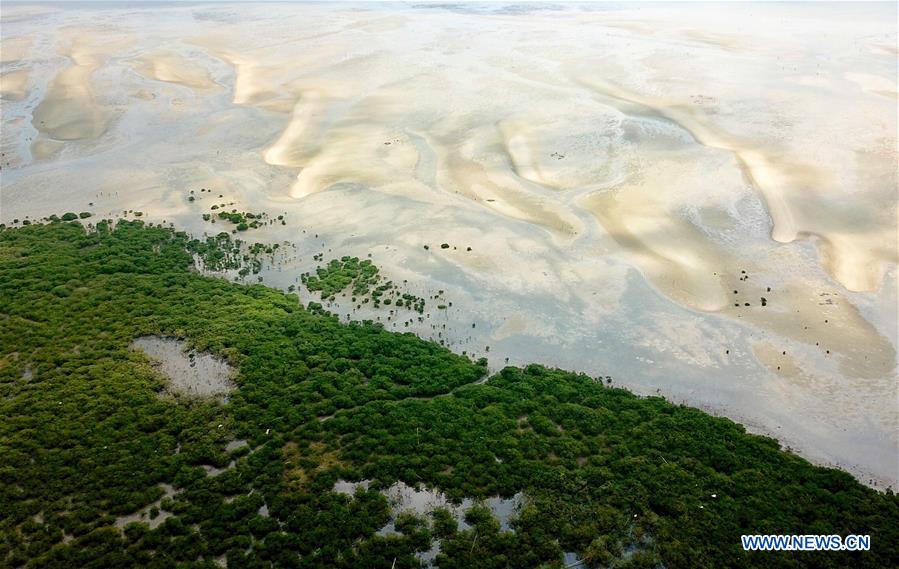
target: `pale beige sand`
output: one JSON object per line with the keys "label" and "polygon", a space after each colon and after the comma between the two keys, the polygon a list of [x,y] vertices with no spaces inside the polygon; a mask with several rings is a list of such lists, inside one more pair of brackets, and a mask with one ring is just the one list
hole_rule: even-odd
{"label": "pale beige sand", "polygon": [[[493,365],[535,361],[605,375],[644,393],[660,393],[746,422],[821,462],[837,464],[882,483],[899,483],[896,289],[897,219],[896,7],[891,5],[622,6],[609,9],[563,6],[559,9],[316,5],[219,6],[207,4],[129,9],[6,10],[0,48],[3,77],[13,74],[16,98],[3,98],[1,220],[72,210],[114,216],[131,209],[197,233],[222,229],[200,218],[220,196],[246,210],[287,214],[288,224],[261,228],[249,238],[295,245],[297,252],[264,274],[265,282],[286,287],[315,265],[313,253],[371,255],[385,273],[425,296],[443,289],[454,306],[406,329],[397,319],[382,323],[446,342],[454,350],[488,357]],[[335,304],[342,317],[383,317]],[[210,193],[190,203],[186,192],[201,188]]]}
{"label": "pale beige sand", "polygon": [[850,72],[845,75],[846,79],[859,85],[863,90],[867,92],[881,95],[888,98],[897,98],[899,94],[897,91],[897,84],[886,77],[882,76],[865,73]]}
{"label": "pale beige sand", "polygon": [[27,94],[27,88],[29,80],[29,74],[27,70],[14,70],[0,75],[0,98],[12,100],[19,100],[24,99]]}
{"label": "pale beige sand", "polygon": [[145,77],[159,81],[174,83],[197,89],[211,89],[219,86],[210,77],[208,69],[187,59],[176,52],[164,50],[147,54],[134,61],[135,69]]}
{"label": "pale beige sand", "polygon": [[46,160],[53,157],[64,148],[65,143],[61,141],[44,138],[37,138],[31,145],[30,150],[32,157],[35,161],[39,161]]}
{"label": "pale beige sand", "polygon": [[52,139],[63,141],[91,140],[102,137],[114,115],[112,109],[100,102],[92,82],[92,78],[96,70],[105,63],[109,55],[124,50],[131,41],[118,36],[104,33],[98,30],[65,30],[59,53],[71,60],[71,65],[60,70],[49,85],[43,98],[34,110],[32,123],[41,134]]}
{"label": "pale beige sand", "polygon": [[32,39],[26,36],[3,38],[0,42],[0,63],[4,64],[17,61],[24,60],[30,51],[32,44]]}
{"label": "pale beige sand", "polygon": [[[665,160],[661,159],[646,167],[641,174],[612,189],[597,191],[585,197],[583,205],[595,215],[609,235],[655,285],[680,302],[701,310],[714,311],[726,308],[731,302],[726,276],[741,270],[730,252],[710,241],[702,229],[683,217],[681,210],[685,199],[712,209],[726,207],[727,193],[739,187],[738,169],[725,167],[731,157],[721,156],[722,163],[717,169],[705,170],[703,161],[691,160],[689,155],[682,154]],[[693,180],[704,172],[711,183],[705,187],[695,186]],[[666,191],[653,191],[659,187],[665,187]],[[714,188],[721,190],[716,196]]]}
{"label": "pale beige sand", "polygon": [[781,148],[760,148],[757,143],[716,131],[707,123],[715,117],[703,112],[702,107],[684,102],[637,96],[597,79],[586,79],[585,83],[603,95],[640,105],[683,126],[703,145],[732,152],[749,182],[763,193],[773,222],[772,239],[785,243],[813,234],[822,240],[821,252],[823,264],[834,278],[852,291],[873,291],[879,287],[888,264],[897,262],[895,239],[896,203],[889,198],[897,184],[895,138],[876,140],[868,148],[851,151],[848,159],[865,161],[855,174],[860,183],[871,186],[871,193],[882,193],[875,202],[891,204],[887,210],[863,212],[870,225],[861,235],[856,227],[845,227],[845,220],[854,218],[853,212],[846,212],[846,207],[867,207],[865,203],[851,205],[835,197],[843,192],[837,187],[838,182],[821,166],[791,161],[783,156]]}
{"label": "pale beige sand", "polygon": [[[20,167],[29,162],[26,152],[23,151],[21,141],[16,132],[24,128],[30,122],[24,117],[19,117],[9,118],[4,116],[3,127],[0,131],[0,169],[0,177],[3,173],[11,171],[9,169]],[[0,193],[0,210],[3,209],[2,193]],[[0,105],[10,104],[8,102],[0,102]]]}
{"label": "pale beige sand", "polygon": [[90,65],[77,65],[62,71],[57,75],[40,104],[35,110],[33,124],[42,133],[56,140],[68,141],[99,138],[105,131],[111,117],[108,111],[96,103],[90,80],[94,67]]}

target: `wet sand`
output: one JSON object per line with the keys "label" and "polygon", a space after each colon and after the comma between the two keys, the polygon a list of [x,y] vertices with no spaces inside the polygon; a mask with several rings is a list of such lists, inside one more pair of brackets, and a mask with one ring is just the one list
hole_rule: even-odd
{"label": "wet sand", "polygon": [[27,71],[23,70],[12,70],[0,76],[0,98],[12,100],[20,100],[24,99],[27,93],[27,88],[29,76]]}
{"label": "wet sand", "polygon": [[266,226],[242,237],[296,246],[262,274],[265,283],[286,288],[316,265],[313,254],[371,256],[385,274],[424,298],[442,289],[452,306],[406,326],[409,315],[354,309],[348,299],[329,307],[344,317],[380,317],[386,326],[441,341],[455,351],[488,357],[493,367],[534,361],[616,378],[614,382],[646,394],[660,394],[739,420],[822,464],[840,465],[871,485],[899,485],[899,393],[897,389],[896,10],[891,4],[674,6],[519,6],[187,5],[57,7],[5,4],[0,57],[2,104],[0,222],[84,209],[106,217],[132,209],[200,235],[222,229],[201,219],[213,203],[231,201],[244,210],[287,215],[288,224]]}
{"label": "wet sand", "polygon": [[134,61],[134,67],[136,71],[148,79],[172,83],[195,89],[210,89],[218,86],[210,77],[206,68],[175,52],[167,51],[159,51],[144,55]]}

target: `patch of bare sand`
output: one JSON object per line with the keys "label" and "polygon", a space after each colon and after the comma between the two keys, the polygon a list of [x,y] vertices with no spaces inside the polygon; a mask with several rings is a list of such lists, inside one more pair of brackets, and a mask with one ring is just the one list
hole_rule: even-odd
{"label": "patch of bare sand", "polygon": [[[891,342],[860,314],[858,308],[837,288],[824,281],[791,278],[769,289],[766,283],[752,277],[742,281],[735,277],[743,273],[730,273],[729,285],[733,287],[732,302],[721,313],[775,333],[779,336],[804,345],[806,352],[824,360],[843,377],[862,379],[880,379],[894,376],[896,368],[896,352]],[[744,263],[748,274],[753,276],[755,267],[761,272],[763,268],[754,263]],[[789,350],[787,356],[792,360],[795,355]]]}
{"label": "patch of bare sand", "polygon": [[23,117],[17,117],[10,119],[4,118],[3,128],[0,128],[0,167],[4,170],[19,167],[25,162],[26,157],[22,147],[19,142],[18,133],[24,129],[28,121]]}
{"label": "patch of bare sand", "polygon": [[[416,136],[392,125],[404,123],[405,108],[396,105],[395,98],[383,93],[354,102],[343,96],[341,90],[320,88],[299,93],[300,98],[284,131],[264,155],[267,163],[300,169],[290,195],[295,198],[302,198],[327,189],[337,183],[356,183],[375,188],[395,188],[400,184],[417,188],[419,199],[429,199],[435,190],[421,184],[430,180],[451,196],[461,196],[506,216],[540,225],[558,236],[568,238],[581,228],[578,219],[562,207],[524,185],[522,179],[510,170],[511,160],[509,154],[492,151],[503,146],[502,134],[496,126],[450,125],[446,132],[441,132],[442,125],[436,125],[429,133]],[[427,160],[431,161],[425,173],[420,167]],[[424,173],[425,181],[418,176]]]}
{"label": "patch of bare sand", "polygon": [[143,76],[152,80],[173,83],[200,90],[212,89],[220,87],[211,77],[207,68],[188,59],[179,53],[167,50],[162,50],[146,54],[133,61],[134,69]]}
{"label": "patch of bare sand", "polygon": [[335,98],[350,97],[353,93],[347,78],[338,76],[330,78],[321,74],[322,70],[335,63],[343,60],[352,47],[346,38],[331,37],[331,41],[307,45],[300,51],[297,46],[304,43],[302,36],[278,40],[273,40],[273,44],[249,48],[233,41],[240,36],[239,26],[230,30],[226,28],[191,38],[189,42],[206,50],[211,54],[232,65],[235,71],[233,87],[233,103],[241,105],[251,105],[275,112],[291,114],[305,96],[309,101],[320,93]]}
{"label": "patch of bare sand", "polygon": [[318,153],[323,142],[322,136],[328,129],[333,119],[328,110],[339,104],[341,98],[324,87],[302,90],[297,95],[298,101],[291,111],[291,117],[278,139],[266,150],[263,156],[266,162],[273,165],[291,167],[305,167]]}
{"label": "patch of bare sand", "polygon": [[846,79],[858,85],[863,91],[894,99],[899,97],[896,83],[885,77],[868,73],[851,72],[844,75]]}
{"label": "patch of bare sand", "polygon": [[524,333],[528,327],[528,323],[526,318],[519,314],[510,314],[500,326],[494,331],[493,336],[494,340],[501,340],[508,337]]}
{"label": "patch of bare sand", "polygon": [[14,70],[0,75],[0,98],[7,100],[15,101],[24,99],[27,94],[27,88],[29,80],[29,74],[27,70]]}
{"label": "patch of bare sand", "polygon": [[39,132],[55,140],[68,141],[96,139],[106,132],[111,115],[110,111],[97,103],[90,82],[91,76],[96,68],[92,65],[76,65],[60,71],[51,83],[45,95],[35,110],[32,123]]}
{"label": "patch of bare sand", "polygon": [[[696,309],[715,312],[803,344],[809,349],[832,361],[842,375],[855,378],[883,378],[893,373],[896,366],[896,353],[891,342],[860,314],[856,306],[828,282],[808,276],[775,281],[767,267],[772,263],[788,265],[802,263],[787,251],[775,250],[759,257],[737,255],[709,238],[704,228],[679,214],[679,198],[690,192],[679,187],[678,179],[670,176],[677,171],[671,164],[658,163],[655,177],[646,169],[640,177],[613,190],[599,191],[584,198],[583,203],[597,218],[608,233],[650,280],[668,296]],[[677,198],[665,199],[667,193],[659,188],[672,191]],[[694,177],[685,174],[684,179],[689,183]],[[687,164],[701,164],[698,159]]]}
{"label": "patch of bare sand", "polygon": [[[685,148],[631,174],[626,181],[607,190],[600,190],[585,196],[579,203],[595,216],[607,233],[621,249],[621,253],[629,258],[656,287],[679,302],[700,310],[713,311],[723,309],[729,303],[724,272],[735,264],[734,254],[714,242],[703,227],[688,218],[684,208],[686,202],[725,212],[730,192],[740,192],[739,178],[735,178],[733,170],[725,167],[729,157],[696,149]],[[695,179],[708,171],[709,186],[702,188],[695,186]]]}
{"label": "patch of bare sand", "polygon": [[619,148],[622,142],[624,116],[615,109],[598,105],[588,107],[579,105],[565,106],[548,105],[523,115],[503,120],[499,125],[505,149],[509,156],[515,173],[526,180],[560,191],[589,187],[608,183],[619,175]]}
{"label": "patch of bare sand", "polygon": [[32,39],[26,36],[18,36],[20,37],[0,38],[0,63],[8,63],[25,60],[29,53],[33,42]]}
{"label": "patch of bare sand", "polygon": [[112,109],[98,101],[92,82],[93,73],[105,63],[110,54],[122,51],[132,41],[125,37],[84,30],[66,32],[60,44],[60,54],[72,60],[72,65],[59,71],[48,87],[44,96],[34,111],[32,124],[42,135],[55,140],[72,141],[97,139],[105,133],[113,116]]}
{"label": "patch of bare sand", "polygon": [[[535,224],[549,231],[555,238],[570,239],[583,229],[583,224],[575,215],[550,197],[527,187],[511,169],[511,157],[504,152],[495,152],[497,147],[501,148],[502,138],[497,128],[490,126],[468,132],[469,138],[461,143],[454,144],[448,140],[440,141],[435,149],[439,162],[437,174],[438,184],[447,190],[465,197],[504,216]],[[494,152],[486,153],[486,148],[493,148]]]}
{"label": "patch of bare sand", "polygon": [[772,372],[790,380],[792,383],[809,386],[814,383],[814,378],[805,373],[803,369],[797,363],[794,356],[785,354],[785,350],[782,350],[770,341],[762,341],[751,344],[751,347],[754,357]]}
{"label": "patch of bare sand", "polygon": [[57,140],[42,138],[37,138],[32,144],[30,148],[32,159],[38,161],[47,160],[54,157],[65,145],[65,143]]}
{"label": "patch of bare sand", "polygon": [[753,51],[755,42],[754,38],[732,34],[718,33],[706,30],[688,29],[680,32],[681,36],[690,41],[695,42],[730,52],[744,53],[748,51]]}
{"label": "patch of bare sand", "polygon": [[[671,120],[691,133],[701,145],[733,152],[748,182],[763,194],[773,223],[771,238],[782,243],[789,243],[801,237],[813,235],[820,237],[825,246],[822,250],[821,262],[833,277],[851,291],[874,291],[878,289],[887,267],[899,261],[896,249],[896,216],[899,211],[895,201],[896,173],[895,166],[895,140],[885,142],[879,147],[868,150],[869,164],[879,175],[870,188],[865,181],[872,176],[863,170],[859,175],[868,192],[865,200],[853,199],[846,195],[842,187],[822,166],[804,162],[779,154],[777,146],[763,146],[756,142],[729,133],[715,126],[712,115],[687,102],[635,94],[596,77],[580,77],[581,81],[604,97],[640,107],[644,112]],[[868,227],[860,228],[857,222],[862,213],[867,214]],[[858,210],[846,216],[846,207]]]}

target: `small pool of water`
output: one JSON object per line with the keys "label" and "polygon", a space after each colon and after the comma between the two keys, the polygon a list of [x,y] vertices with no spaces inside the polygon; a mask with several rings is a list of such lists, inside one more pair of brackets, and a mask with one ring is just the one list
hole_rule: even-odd
{"label": "small pool of water", "polygon": [[173,338],[166,338],[155,336],[145,336],[134,339],[132,348],[142,351],[152,361],[154,365],[169,381],[168,390],[177,393],[205,397],[226,395],[236,387],[232,379],[235,373],[232,367],[219,358],[210,354],[188,349],[184,341]]}
{"label": "small pool of water", "polygon": [[[500,531],[514,531],[511,526],[511,521],[520,510],[524,502],[524,496],[521,491],[509,498],[494,496],[481,501],[466,498],[459,504],[454,504],[443,493],[433,489],[412,487],[401,481],[393,484],[385,490],[380,491],[389,501],[391,508],[391,519],[385,526],[378,530],[377,535],[384,536],[399,534],[394,523],[400,513],[409,512],[424,517],[435,510],[443,508],[449,510],[457,522],[459,530],[463,531],[472,528],[465,520],[465,514],[471,507],[480,502],[489,509],[500,525]],[[338,479],[333,488],[334,492],[352,496],[360,489],[367,490],[370,484],[369,480],[353,482]],[[429,550],[415,554],[426,566],[431,566],[440,550],[440,542],[435,540]]]}

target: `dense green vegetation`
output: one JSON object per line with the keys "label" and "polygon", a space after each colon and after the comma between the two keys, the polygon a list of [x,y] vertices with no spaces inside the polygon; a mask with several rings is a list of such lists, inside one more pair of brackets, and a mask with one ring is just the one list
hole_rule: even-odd
{"label": "dense green vegetation", "polygon": [[[336,294],[349,290],[354,303],[367,304],[370,300],[376,308],[382,305],[393,305],[399,308],[404,307],[422,314],[425,307],[425,299],[403,291],[391,281],[384,282],[377,267],[369,260],[361,260],[357,257],[344,256],[340,259],[333,259],[325,265],[317,268],[315,274],[306,273],[301,276],[302,283],[312,292],[320,292],[322,299],[335,300]],[[320,260],[320,256],[315,259]]]}
{"label": "dense green vegetation", "polygon": [[[899,567],[899,498],[864,487],[846,473],[814,466],[732,422],[656,398],[641,398],[588,377],[537,366],[508,368],[479,384],[487,368],[409,334],[388,333],[375,324],[343,324],[320,310],[304,309],[293,294],[206,277],[191,270],[195,254],[230,264],[231,241],[194,241],[182,234],[138,222],[99,223],[94,231],[62,221],[0,230],[0,567],[212,567],[224,555],[229,567],[418,567],[416,554],[440,539],[439,567],[561,567],[562,551],[578,551],[596,567]],[[148,334],[185,338],[195,349],[217,353],[239,369],[238,386],[226,403],[164,394],[164,380],[142,354],[128,348],[135,337]],[[527,501],[509,533],[483,507],[469,510],[464,532],[444,510],[424,518],[406,515],[395,521],[400,535],[376,535],[390,518],[389,504],[378,489],[398,480],[438,488],[456,498],[524,493]],[[872,551],[862,553],[743,553],[738,536],[743,533],[866,533],[872,535]],[[117,517],[137,512],[163,496],[162,483],[175,488],[156,508],[168,517],[154,528],[143,522],[116,528]],[[373,481],[352,498],[330,491],[337,479]],[[237,438],[250,444],[228,452],[225,444]],[[203,465],[225,469],[215,477]]]}

